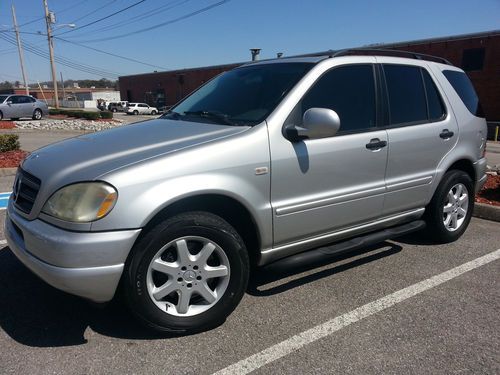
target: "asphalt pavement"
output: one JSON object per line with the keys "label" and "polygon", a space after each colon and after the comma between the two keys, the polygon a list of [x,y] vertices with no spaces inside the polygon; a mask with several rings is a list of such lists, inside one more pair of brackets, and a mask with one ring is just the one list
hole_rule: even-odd
{"label": "asphalt pavement", "polygon": [[[468,373],[500,374],[500,260],[496,259],[358,320],[338,330],[291,350],[287,341],[296,335],[324,324],[380,299],[495,251],[500,247],[500,224],[474,218],[466,234],[456,243],[436,246],[425,242],[418,234],[398,241],[390,241],[310,269],[299,268],[290,270],[285,274],[264,269],[253,274],[247,293],[239,306],[223,325],[210,331],[186,337],[168,337],[149,332],[138,325],[124,306],[118,301],[104,308],[97,308],[80,299],[55,290],[30,273],[13,255],[7,247],[0,250],[0,347],[0,366],[3,374],[35,373],[40,374],[147,374],[152,373],[179,374],[209,374],[228,367],[229,373],[244,373],[241,361],[256,354],[256,373],[311,374],[431,373],[435,374]],[[274,355],[284,348],[275,346],[284,342],[287,350],[284,355],[268,363],[262,360],[262,355],[269,347]]]}

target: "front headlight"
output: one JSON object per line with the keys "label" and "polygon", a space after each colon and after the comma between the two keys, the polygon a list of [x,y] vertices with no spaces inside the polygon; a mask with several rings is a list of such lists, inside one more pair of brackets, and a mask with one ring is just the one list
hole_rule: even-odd
{"label": "front headlight", "polygon": [[111,211],[115,204],[118,196],[116,189],[110,185],[103,182],[86,182],[69,185],[60,189],[50,197],[43,207],[42,212],[59,219],[72,222],[91,222],[104,217]]}

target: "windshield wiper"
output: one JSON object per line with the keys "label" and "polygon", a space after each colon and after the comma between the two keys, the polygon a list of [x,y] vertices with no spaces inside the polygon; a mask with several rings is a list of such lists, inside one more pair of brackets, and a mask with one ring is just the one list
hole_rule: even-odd
{"label": "windshield wiper", "polygon": [[200,111],[184,111],[183,113],[186,115],[193,115],[211,119],[216,120],[226,125],[236,125],[236,124],[229,120],[227,115],[221,113],[210,111],[202,110],[198,110]]}
{"label": "windshield wiper", "polygon": [[160,118],[171,118],[175,120],[179,120],[178,119],[183,116],[179,113],[172,110],[169,110],[163,114]]}

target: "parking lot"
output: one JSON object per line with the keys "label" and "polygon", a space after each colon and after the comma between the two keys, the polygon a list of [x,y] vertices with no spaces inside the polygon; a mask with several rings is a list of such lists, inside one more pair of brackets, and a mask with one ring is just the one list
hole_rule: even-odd
{"label": "parking lot", "polygon": [[[143,329],[118,300],[101,309],[46,285],[24,267],[5,246],[3,228],[0,232],[0,342],[0,362],[3,373],[66,373],[70,374],[135,373],[208,374],[224,370],[220,373],[298,373],[313,374],[336,373],[473,373],[500,374],[500,251],[500,223],[473,218],[467,233],[456,243],[436,246],[415,235],[377,245],[324,264],[305,266],[284,272],[271,267],[255,272],[243,301],[223,325],[211,331],[186,337],[161,336]],[[21,143],[32,149],[52,141],[79,134],[70,132],[52,133],[36,131],[20,133]],[[0,177],[0,192],[9,191],[14,176]],[[6,211],[0,211],[2,227]]]}
{"label": "parking lot", "polygon": [[[211,331],[187,337],[163,337],[142,329],[118,301],[103,309],[92,307],[84,301],[51,288],[32,275],[12,254],[6,246],[0,251],[0,297],[3,307],[0,311],[0,361],[3,373],[172,373],[209,374],[235,364],[228,373],[242,373],[249,364],[257,364],[256,373],[500,373],[499,288],[500,260],[494,260],[386,308],[332,331],[331,320],[367,304],[497,250],[500,242],[499,224],[474,218],[469,229],[461,240],[454,244],[435,246],[427,244],[415,236],[389,242],[309,270],[295,269],[286,274],[263,270],[255,274],[242,303],[223,325]],[[307,344],[294,347],[295,341],[290,338],[314,327],[315,331],[306,335]],[[266,349],[280,343],[270,351],[277,358],[266,365]],[[257,353],[251,361],[238,362]]]}

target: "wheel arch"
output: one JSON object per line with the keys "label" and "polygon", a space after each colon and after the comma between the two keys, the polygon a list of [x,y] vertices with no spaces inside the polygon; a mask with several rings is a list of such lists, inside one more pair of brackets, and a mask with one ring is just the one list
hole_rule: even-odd
{"label": "wheel arch", "polygon": [[205,211],[217,215],[234,227],[245,243],[252,265],[257,265],[260,256],[261,242],[261,238],[256,221],[248,209],[240,202],[234,198],[220,194],[209,193],[185,197],[171,203],[163,208],[150,219],[142,231],[143,235],[160,222],[177,214],[193,211]]}

